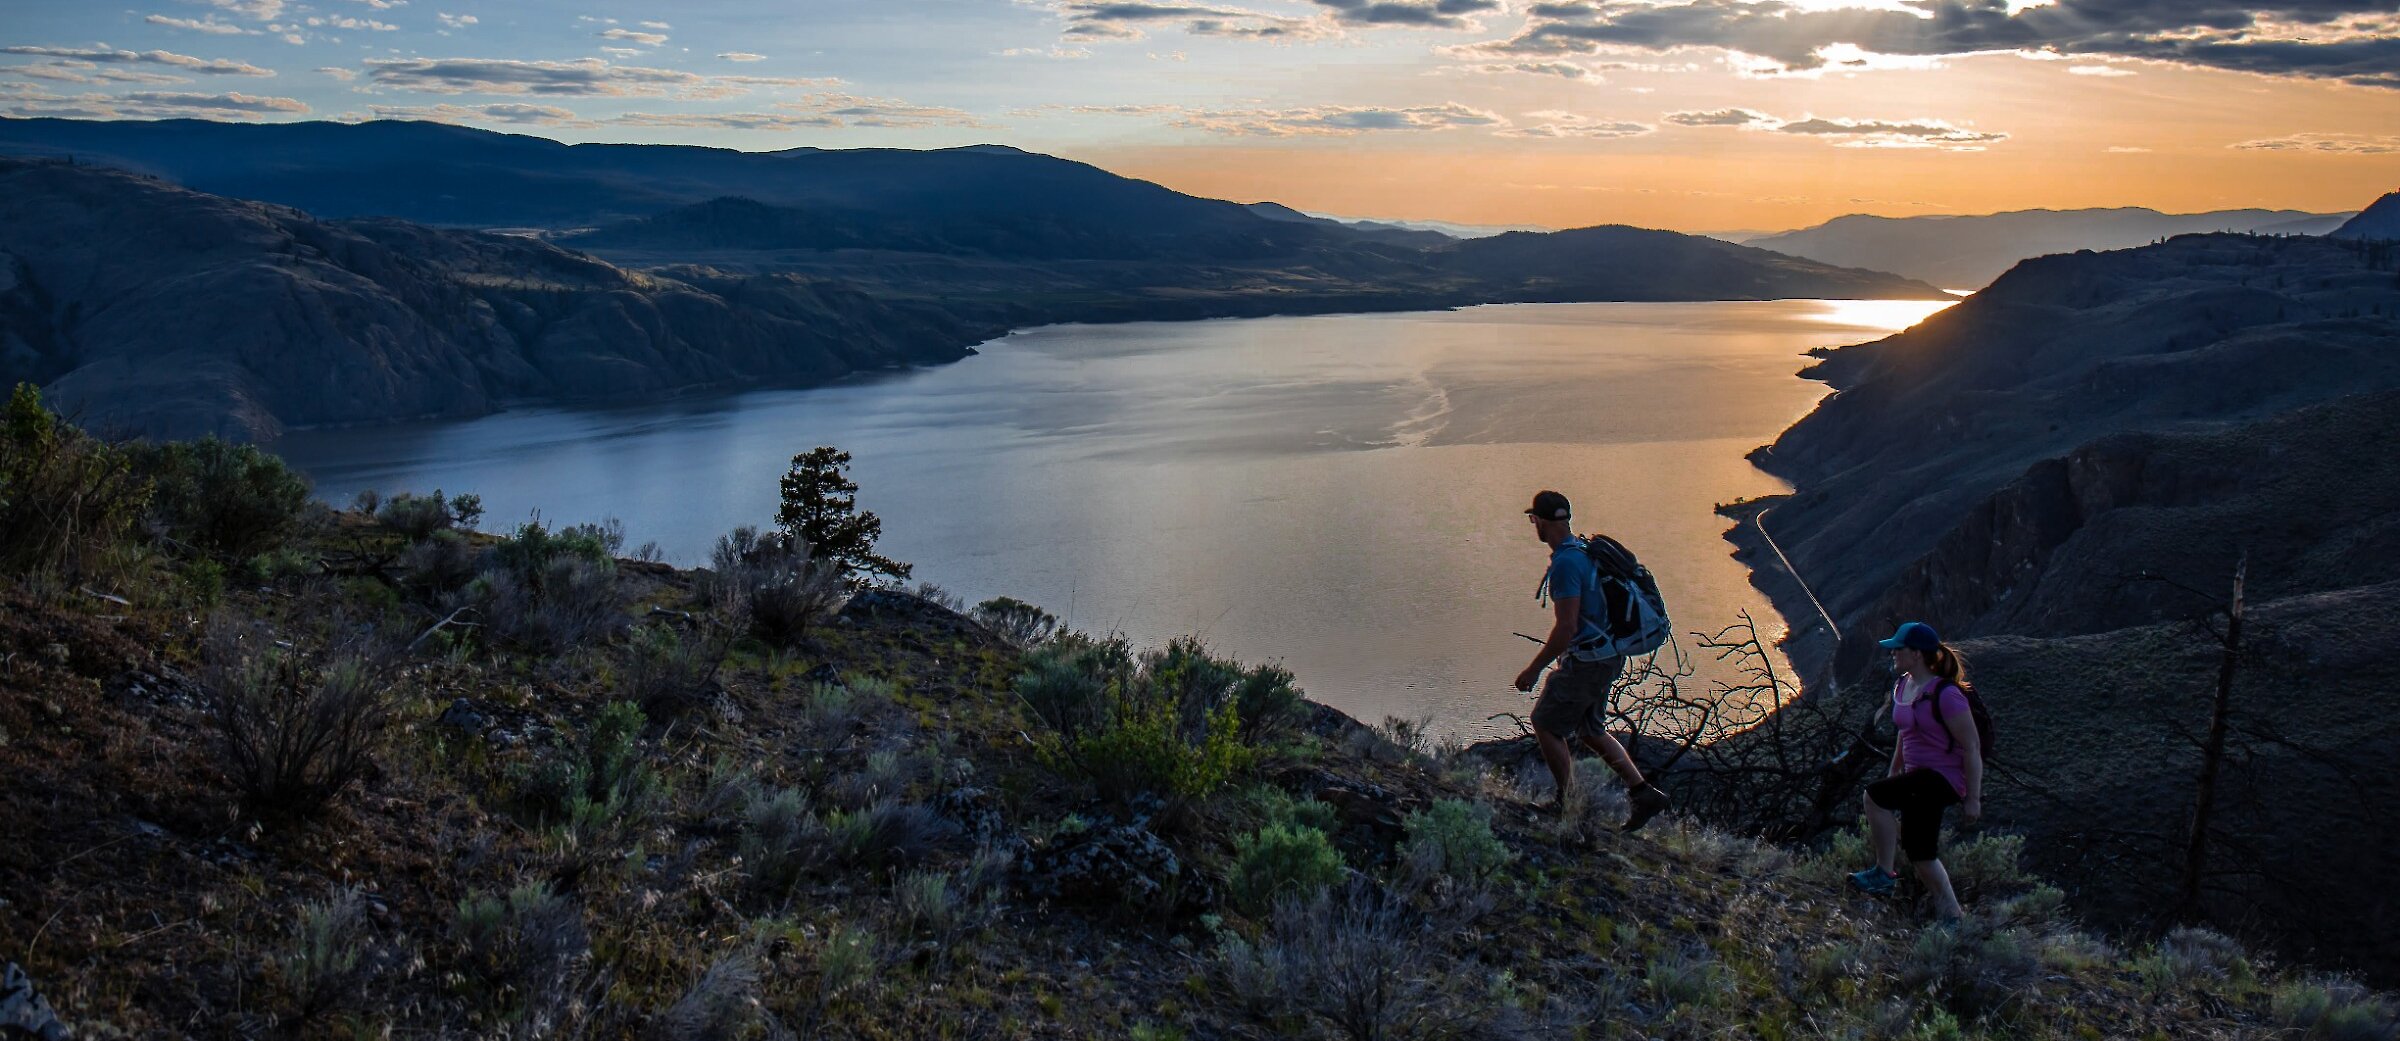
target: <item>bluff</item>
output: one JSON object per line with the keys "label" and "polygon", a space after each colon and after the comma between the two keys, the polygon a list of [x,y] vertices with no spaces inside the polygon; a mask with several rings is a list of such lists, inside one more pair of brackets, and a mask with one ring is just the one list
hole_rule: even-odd
{"label": "bluff", "polygon": [[97,429],[165,436],[217,433],[265,439],[286,426],[481,413],[511,398],[604,398],[764,380],[825,381],[856,370],[953,359],[993,331],[922,304],[874,299],[840,285],[783,275],[718,279],[705,285],[634,272],[526,237],[434,229],[389,219],[322,221],[288,208],[207,195],[134,174],[52,162],[0,159],[0,382],[35,381]]}
{"label": "bluff", "polygon": [[2333,238],[2400,240],[2400,191],[2381,196],[2377,201],[2330,233]]}
{"label": "bluff", "polygon": [[[2371,808],[2400,797],[2400,780],[2386,768],[2400,741],[2356,722],[2400,711],[2400,664],[2382,651],[2400,640],[2400,457],[2400,283],[2389,247],[2312,238],[2202,235],[2132,250],[2027,260],[1962,304],[1884,341],[1826,351],[1811,372],[1837,391],[1755,458],[1796,487],[1756,516],[1842,629],[1837,652],[1814,622],[1794,632],[1794,656],[1869,706],[1891,680],[1874,641],[1901,620],[1923,619],[1962,640],[2003,734],[1989,819],[2027,832],[2033,857],[2100,915],[2128,921],[2161,914],[2161,864],[2178,865],[2200,763],[2188,736],[2205,728],[2224,650],[2202,622],[2230,596],[2235,567],[2246,561],[2250,629],[2237,651],[2232,695],[2244,780],[2220,823],[2227,877],[2210,876],[2209,906],[2287,944],[2392,974],[2400,967],[2375,940],[2400,921],[2400,905],[2375,881],[2400,868],[2400,824]],[[2359,868],[2327,878],[2310,866],[2330,856]],[[2304,822],[2282,811],[2311,805]]]}

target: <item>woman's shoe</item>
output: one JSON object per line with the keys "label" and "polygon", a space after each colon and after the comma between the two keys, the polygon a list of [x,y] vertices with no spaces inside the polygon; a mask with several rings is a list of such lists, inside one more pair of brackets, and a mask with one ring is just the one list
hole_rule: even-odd
{"label": "woman's shoe", "polygon": [[1897,876],[1876,866],[1871,866],[1863,870],[1850,874],[1847,879],[1853,887],[1863,892],[1873,895],[1887,895],[1896,889]]}
{"label": "woman's shoe", "polygon": [[1645,784],[1628,792],[1630,808],[1629,818],[1621,830],[1630,833],[1638,830],[1654,817],[1669,808],[1671,801],[1668,795],[1653,784]]}

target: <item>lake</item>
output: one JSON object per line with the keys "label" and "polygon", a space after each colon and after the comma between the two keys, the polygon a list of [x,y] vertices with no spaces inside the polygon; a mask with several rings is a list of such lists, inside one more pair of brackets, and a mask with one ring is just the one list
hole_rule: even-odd
{"label": "lake", "polygon": [[1679,631],[1719,629],[1749,609],[1771,637],[1784,627],[1732,556],[1715,503],[1784,490],[1743,458],[1809,410],[1825,390],[1794,375],[1807,348],[1879,338],[1947,305],[1936,302],[1775,301],[1668,304],[1497,305],[1441,312],[1044,327],[1007,336],[960,363],[807,390],[758,391],[613,408],[526,408],[479,419],[293,433],[273,447],[313,477],[321,498],[346,505],[360,489],[477,492],[488,508],[482,527],[500,531],[536,513],[553,524],[619,517],[633,546],[653,539],[675,563],[703,563],[715,538],[739,524],[769,525],[790,456],[823,443],[851,452],[860,505],[883,517],[882,551],[970,603],[1002,594],[1039,604],[1080,630],[1122,633],[1145,646],[1190,633],[1242,661],[1282,661],[1312,696],[1366,720],[1431,717],[1443,730],[1477,737],[1491,714],[1528,707],[1510,684],[1548,617],[1533,595],[1547,556],[1521,512],[1536,489],[1557,488],[1574,501],[1577,529],[1612,532],[1657,573]]}

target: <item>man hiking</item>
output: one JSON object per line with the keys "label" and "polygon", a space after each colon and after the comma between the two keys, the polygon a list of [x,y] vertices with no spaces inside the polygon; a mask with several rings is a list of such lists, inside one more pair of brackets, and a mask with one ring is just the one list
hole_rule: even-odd
{"label": "man hiking", "polygon": [[1632,809],[1623,830],[1634,831],[1669,806],[1669,796],[1646,780],[1624,747],[1607,731],[1605,715],[1614,683],[1624,671],[1625,658],[1612,654],[1603,624],[1607,608],[1598,568],[1570,527],[1570,503],[1562,493],[1544,489],[1526,511],[1536,535],[1552,551],[1545,582],[1555,612],[1552,627],[1536,656],[1514,681],[1516,689],[1529,692],[1553,660],[1560,664],[1544,684],[1530,717],[1541,756],[1553,775],[1561,804],[1572,787],[1575,760],[1568,740],[1577,737],[1607,763],[1626,784]]}

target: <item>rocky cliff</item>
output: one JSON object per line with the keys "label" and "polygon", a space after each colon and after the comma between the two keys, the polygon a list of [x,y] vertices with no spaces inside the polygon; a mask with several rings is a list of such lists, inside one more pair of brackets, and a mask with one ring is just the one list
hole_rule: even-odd
{"label": "rocky cliff", "polygon": [[2030,210],[1980,215],[1934,215],[1898,218],[1863,215],[1844,216],[1811,228],[1745,239],[1747,244],[1829,263],[1889,269],[1951,288],[1980,288],[2024,259],[2051,254],[2136,247],[2168,236],[2213,232],[2319,235],[2333,230],[2352,214],[2320,214],[2294,210],[2246,209],[2174,214],[2138,207]]}
{"label": "rocky cliff", "polygon": [[787,276],[723,279],[708,286],[636,272],[524,237],[433,229],[394,220],[321,221],[287,208],[210,196],[133,174],[43,161],[0,160],[0,382],[34,381],[96,428],[166,437],[210,433],[265,439],[290,426],[480,413],[509,398],[614,398],[764,380],[825,381],[855,370],[952,359],[993,331],[924,304],[876,300],[834,283]]}

